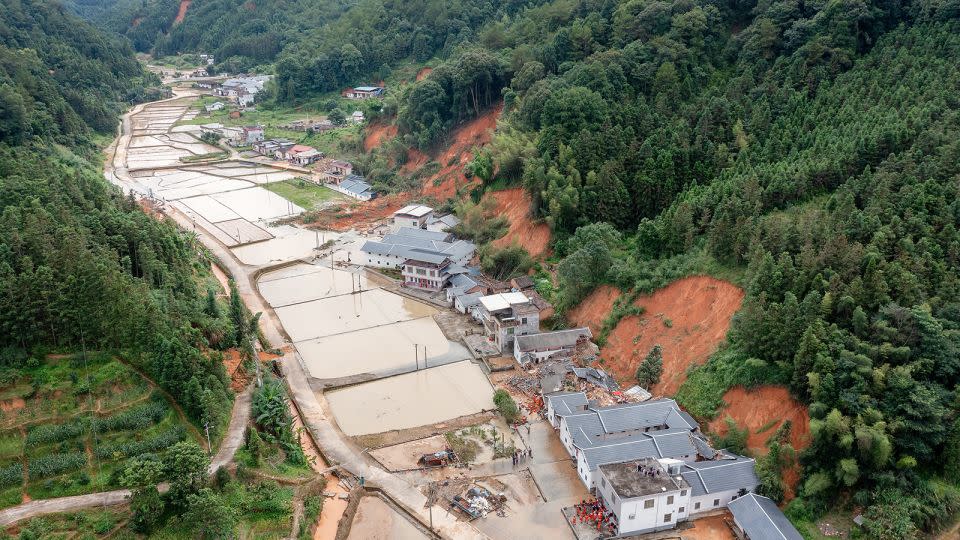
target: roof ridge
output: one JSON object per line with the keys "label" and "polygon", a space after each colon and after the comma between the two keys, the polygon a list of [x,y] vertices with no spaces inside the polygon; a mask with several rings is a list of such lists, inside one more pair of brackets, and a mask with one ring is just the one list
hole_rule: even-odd
{"label": "roof ridge", "polygon": [[[759,502],[756,498],[756,496],[752,497],[754,502],[763,514],[773,526],[784,540],[788,540],[786,536],[781,529],[773,519],[769,516],[763,506]],[[752,492],[748,495],[754,495]]]}

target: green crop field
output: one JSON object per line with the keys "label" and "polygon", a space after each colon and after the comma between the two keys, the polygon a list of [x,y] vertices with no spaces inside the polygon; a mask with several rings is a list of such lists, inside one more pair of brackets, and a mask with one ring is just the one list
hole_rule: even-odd
{"label": "green crop field", "polygon": [[315,184],[311,182],[299,179],[295,179],[267,184],[262,187],[275,193],[307,210],[312,210],[329,201],[340,200],[346,200],[345,196],[327,187]]}
{"label": "green crop field", "polygon": [[6,507],[20,503],[26,494],[32,500],[95,492],[119,487],[117,475],[129,458],[149,453],[159,454],[176,442],[197,435],[182,419],[159,390],[132,368],[106,355],[89,354],[84,361],[83,355],[30,360],[23,369],[4,369],[0,375],[0,489],[0,506]]}

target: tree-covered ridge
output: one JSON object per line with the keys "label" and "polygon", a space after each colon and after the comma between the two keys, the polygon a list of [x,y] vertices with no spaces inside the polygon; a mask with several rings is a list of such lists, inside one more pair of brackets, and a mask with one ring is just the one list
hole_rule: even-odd
{"label": "tree-covered ridge", "polygon": [[142,99],[145,87],[158,81],[144,72],[132,55],[131,49],[115,37],[105,35],[66,12],[59,4],[37,0],[2,0],[0,8],[0,140],[16,143],[35,137],[50,137],[62,142],[73,142],[88,129],[106,131],[114,129],[122,103]]}
{"label": "tree-covered ridge", "polygon": [[146,77],[128,47],[90,27],[55,4],[39,1],[4,0],[0,20],[0,276],[0,370],[18,371],[30,355],[52,350],[100,349],[125,355],[171,393],[195,421],[209,421],[215,433],[229,408],[230,395],[222,365],[206,353],[210,349],[234,345],[229,318],[204,302],[198,284],[208,268],[194,239],[169,223],[156,221],[105,181],[100,169],[102,157],[90,138],[93,131],[113,132],[122,102],[134,98]]}
{"label": "tree-covered ridge", "polygon": [[154,43],[168,32],[174,23],[181,0],[63,0],[64,5],[82,18],[104,29],[126,36],[136,51],[143,52],[150,51]]}

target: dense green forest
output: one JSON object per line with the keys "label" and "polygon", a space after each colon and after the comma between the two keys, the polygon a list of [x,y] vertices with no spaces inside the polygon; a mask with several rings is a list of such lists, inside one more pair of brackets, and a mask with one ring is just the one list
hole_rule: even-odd
{"label": "dense green forest", "polygon": [[205,301],[200,278],[207,273],[208,264],[198,253],[200,244],[171,224],[156,221],[104,180],[101,169],[102,156],[95,141],[97,134],[113,134],[122,105],[143,98],[148,84],[160,82],[142,70],[129,47],[115,37],[106,36],[64,12],[62,7],[39,0],[2,0],[0,14],[0,277],[0,367],[8,378],[33,356],[53,351],[96,350],[114,351],[135,363],[178,399],[195,422],[210,421],[215,433],[228,415],[231,398],[222,364],[205,351],[235,344],[234,324],[225,310],[220,314]]}
{"label": "dense green forest", "polygon": [[165,36],[173,25],[180,5],[180,0],[62,0],[65,6],[81,17],[105,30],[121,34],[127,37],[137,52],[149,52],[157,41]]}

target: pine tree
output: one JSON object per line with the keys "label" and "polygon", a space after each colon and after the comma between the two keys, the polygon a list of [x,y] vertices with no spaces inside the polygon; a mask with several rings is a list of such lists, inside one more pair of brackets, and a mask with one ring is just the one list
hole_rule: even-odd
{"label": "pine tree", "polygon": [[648,389],[659,382],[661,377],[663,368],[662,357],[662,349],[660,345],[655,345],[650,351],[638,368],[636,374],[637,381],[640,386]]}
{"label": "pine tree", "polygon": [[244,307],[234,280],[229,280],[230,298],[230,317],[234,327],[234,344],[239,347],[243,344],[247,331],[247,321]]}

